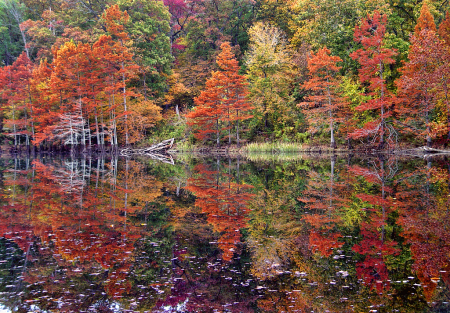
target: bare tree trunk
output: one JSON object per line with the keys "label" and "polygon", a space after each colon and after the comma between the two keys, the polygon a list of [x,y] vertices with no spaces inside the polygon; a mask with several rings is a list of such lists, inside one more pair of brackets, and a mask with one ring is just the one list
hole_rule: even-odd
{"label": "bare tree trunk", "polygon": [[24,49],[28,58],[30,58],[30,54],[27,41],[25,32],[20,26],[20,25],[23,21],[22,12],[21,14],[20,9],[15,2],[10,0],[6,0],[5,2],[6,8],[9,13],[14,19],[17,23],[18,28],[19,28],[24,45]]}
{"label": "bare tree trunk", "polygon": [[97,144],[99,148],[101,146],[100,139],[99,129],[98,122],[98,115],[97,108],[95,108],[95,120],[96,134]]}
{"label": "bare tree trunk", "polygon": [[124,62],[121,63],[122,69],[122,73],[123,91],[123,102],[125,114],[125,141],[127,142],[125,142],[127,146],[129,145],[129,141],[128,124],[127,108],[126,92],[126,88],[125,83],[126,83],[125,79],[124,66]]}
{"label": "bare tree trunk", "polygon": [[[117,150],[118,145],[117,130],[117,123],[115,119],[114,124],[114,144]],[[114,118],[115,116],[115,111],[114,113]]]}
{"label": "bare tree trunk", "polygon": [[239,120],[237,120],[236,130],[236,134],[237,146],[239,149],[240,145],[239,130]]}
{"label": "bare tree trunk", "polygon": [[[334,135],[334,129],[332,111],[331,106],[332,104],[331,99],[331,95],[330,90],[328,85],[327,87],[327,93],[329,108],[330,127],[331,140],[330,147],[334,149],[336,149],[336,145]],[[327,81],[328,83],[328,78]]]}
{"label": "bare tree trunk", "polygon": [[[15,122],[13,122],[13,126],[14,140],[14,146],[17,147],[17,141],[16,126]],[[15,110],[13,107],[13,121],[15,121]]]}
{"label": "bare tree trunk", "polygon": [[88,116],[86,120],[87,126],[87,134],[88,138],[89,148],[90,149],[92,148],[92,144],[91,131],[89,119],[89,118]]}
{"label": "bare tree trunk", "polygon": [[[382,85],[380,92],[381,106],[381,129],[380,148],[384,148],[384,139],[385,135],[384,134],[385,129],[384,108],[384,102],[383,104],[384,96],[384,90]],[[383,80],[383,65],[381,61],[380,62],[380,79]]]}
{"label": "bare tree trunk", "polygon": [[216,142],[218,148],[220,145],[220,139],[219,124],[219,119],[216,120],[217,127],[216,136],[217,134]]}
{"label": "bare tree trunk", "polygon": [[25,141],[26,147],[29,147],[30,143],[28,131],[27,127],[28,123],[28,117],[27,112],[26,103],[24,103],[24,108],[25,124],[25,135],[26,139]]}
{"label": "bare tree trunk", "polygon": [[427,131],[426,138],[426,143],[427,147],[431,147],[432,142],[431,137],[431,131],[429,117],[429,104],[428,93],[426,93],[426,133]]}
{"label": "bare tree trunk", "polygon": [[[81,143],[84,149],[86,148],[86,137],[85,126],[83,122],[82,124],[82,134]],[[79,101],[79,107],[81,118],[83,119],[82,102],[80,96]]]}
{"label": "bare tree trunk", "polygon": [[29,83],[28,85],[29,98],[30,104],[30,113],[31,125],[32,139],[34,139],[35,135],[34,123],[33,118],[33,110],[31,94],[30,85]]}
{"label": "bare tree trunk", "polygon": [[105,140],[104,127],[104,123],[103,110],[101,110],[101,123],[102,127],[101,138],[101,143],[102,151],[104,151],[105,145]]}

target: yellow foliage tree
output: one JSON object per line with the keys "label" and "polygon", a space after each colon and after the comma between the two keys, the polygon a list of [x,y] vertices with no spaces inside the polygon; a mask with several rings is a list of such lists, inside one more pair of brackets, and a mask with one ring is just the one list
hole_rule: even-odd
{"label": "yellow foliage tree", "polygon": [[292,127],[298,119],[295,113],[296,107],[293,103],[293,98],[290,93],[294,72],[294,63],[291,56],[293,54],[283,31],[276,27],[268,23],[258,22],[249,30],[250,42],[248,53],[246,55],[246,65],[248,66],[249,92],[249,99],[257,108],[255,116],[259,122],[257,128],[266,130],[273,129],[279,135],[284,132],[293,131]]}
{"label": "yellow foliage tree", "polygon": [[129,129],[130,137],[128,142],[132,144],[138,142],[143,139],[146,133],[150,128],[154,127],[156,123],[162,119],[161,111],[161,107],[157,105],[151,100],[144,100],[142,101],[137,101],[133,103],[130,103],[130,112],[128,116]]}

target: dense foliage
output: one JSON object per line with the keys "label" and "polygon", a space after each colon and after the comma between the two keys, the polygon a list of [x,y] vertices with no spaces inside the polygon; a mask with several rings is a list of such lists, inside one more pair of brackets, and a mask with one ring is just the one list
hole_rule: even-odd
{"label": "dense foliage", "polygon": [[17,146],[62,147],[104,150],[124,145],[143,144],[150,138],[169,136],[202,144],[238,144],[243,142],[281,140],[317,144],[329,142],[331,146],[363,144],[381,148],[394,147],[400,142],[412,145],[447,146],[450,138],[449,68],[450,52],[448,3],[435,1],[341,1],[291,0],[285,1],[263,0],[122,0],[64,1],[0,0],[0,93],[2,137],[7,144]]}

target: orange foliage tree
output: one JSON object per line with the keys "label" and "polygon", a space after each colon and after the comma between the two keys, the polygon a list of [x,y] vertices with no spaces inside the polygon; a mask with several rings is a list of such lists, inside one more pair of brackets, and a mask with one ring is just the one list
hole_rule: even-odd
{"label": "orange foliage tree", "polygon": [[[128,119],[129,112],[127,100],[129,96],[136,95],[126,88],[127,81],[133,77],[137,71],[139,67],[132,62],[133,55],[128,45],[130,39],[128,35],[125,31],[125,27],[129,20],[129,16],[126,11],[122,12],[116,4],[104,11],[103,18],[106,24],[106,28],[111,36],[103,36],[99,38],[99,42],[103,42],[103,47],[101,44],[98,51],[105,63],[104,67],[111,70],[107,72],[111,81],[111,86],[114,91],[122,90],[122,100],[123,110],[119,115],[114,117],[116,119],[123,118],[124,122],[121,131],[124,132],[126,145],[130,144],[129,133],[130,126]],[[107,51],[100,51],[105,47]],[[113,102],[113,107],[115,106]]]}
{"label": "orange foliage tree", "polygon": [[229,130],[229,143],[231,143],[231,135],[232,123],[236,121],[236,141],[239,146],[239,121],[252,117],[248,112],[253,108],[245,98],[247,94],[246,84],[244,76],[238,74],[239,69],[237,60],[231,51],[231,47],[229,43],[223,43],[221,46],[221,52],[218,56],[216,61],[220,70],[212,73],[212,77],[206,81],[206,87],[194,101],[197,106],[194,110],[187,115],[189,125],[193,125],[195,128],[194,136],[200,140],[207,140],[215,136],[214,141],[219,147],[222,136],[222,131]]}
{"label": "orange foliage tree", "polygon": [[[401,119],[402,124],[408,128],[407,132],[413,133],[425,138],[427,146],[431,146],[432,140],[441,132],[442,124],[432,122],[432,114],[437,110],[438,90],[442,91],[446,105],[446,115],[448,115],[450,108],[448,98],[448,84],[450,68],[447,66],[450,59],[449,49],[445,47],[445,43],[438,38],[436,27],[434,20],[428,9],[426,2],[424,2],[414,33],[411,37],[411,43],[409,51],[409,60],[401,69],[402,76],[397,82],[399,90],[399,95],[402,100],[396,109],[397,113]],[[447,127],[444,127],[450,137],[450,119],[447,119]]]}
{"label": "orange foliage tree", "polygon": [[310,127],[310,131],[315,132],[320,129],[325,125],[330,129],[331,140],[330,145],[331,148],[336,148],[336,144],[334,134],[334,122],[340,121],[336,116],[336,112],[344,104],[336,92],[336,87],[338,87],[338,82],[335,77],[340,68],[336,64],[342,61],[340,57],[330,55],[331,52],[328,48],[324,47],[315,54],[313,52],[308,60],[308,68],[311,78],[303,84],[303,88],[310,90],[314,93],[305,98],[307,101],[300,103],[301,107],[305,108],[304,112],[308,119]]}
{"label": "orange foliage tree", "polygon": [[[133,55],[129,47],[131,43],[125,27],[129,20],[128,14],[119,10],[116,4],[105,10],[103,20],[107,34],[101,35],[95,42],[86,39],[84,35],[77,36],[81,41],[60,40],[51,47],[52,63],[43,58],[33,71],[32,64],[23,54],[13,66],[3,68],[0,72],[1,87],[0,92],[5,102],[8,117],[7,124],[12,126],[16,146],[20,135],[25,135],[27,144],[31,141],[36,145],[44,143],[57,144],[80,145],[85,149],[93,146],[94,140],[101,150],[108,141],[115,147],[122,142],[126,144],[134,143],[142,139],[146,131],[162,118],[159,107],[149,100],[144,101],[127,86],[130,80],[136,75],[138,66],[134,64]],[[29,24],[30,29],[39,26]]]}
{"label": "orange foliage tree", "polygon": [[20,140],[23,134],[25,137],[25,144],[29,147],[31,136],[34,132],[32,119],[33,117],[31,89],[31,80],[33,65],[24,51],[12,65],[0,69],[0,84],[2,87],[0,94],[5,102],[3,106],[6,116],[5,125],[10,131],[8,135],[14,137],[14,146],[20,145]]}

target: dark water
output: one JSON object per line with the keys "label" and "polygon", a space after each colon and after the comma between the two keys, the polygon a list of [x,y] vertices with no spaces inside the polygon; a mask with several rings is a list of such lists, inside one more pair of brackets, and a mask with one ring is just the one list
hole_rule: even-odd
{"label": "dark water", "polygon": [[270,161],[261,155],[253,162],[242,159],[185,160],[167,164],[146,159],[35,159],[6,158],[0,160],[0,312],[450,312],[450,254],[450,160],[443,158],[434,159],[373,157],[288,157]]}

